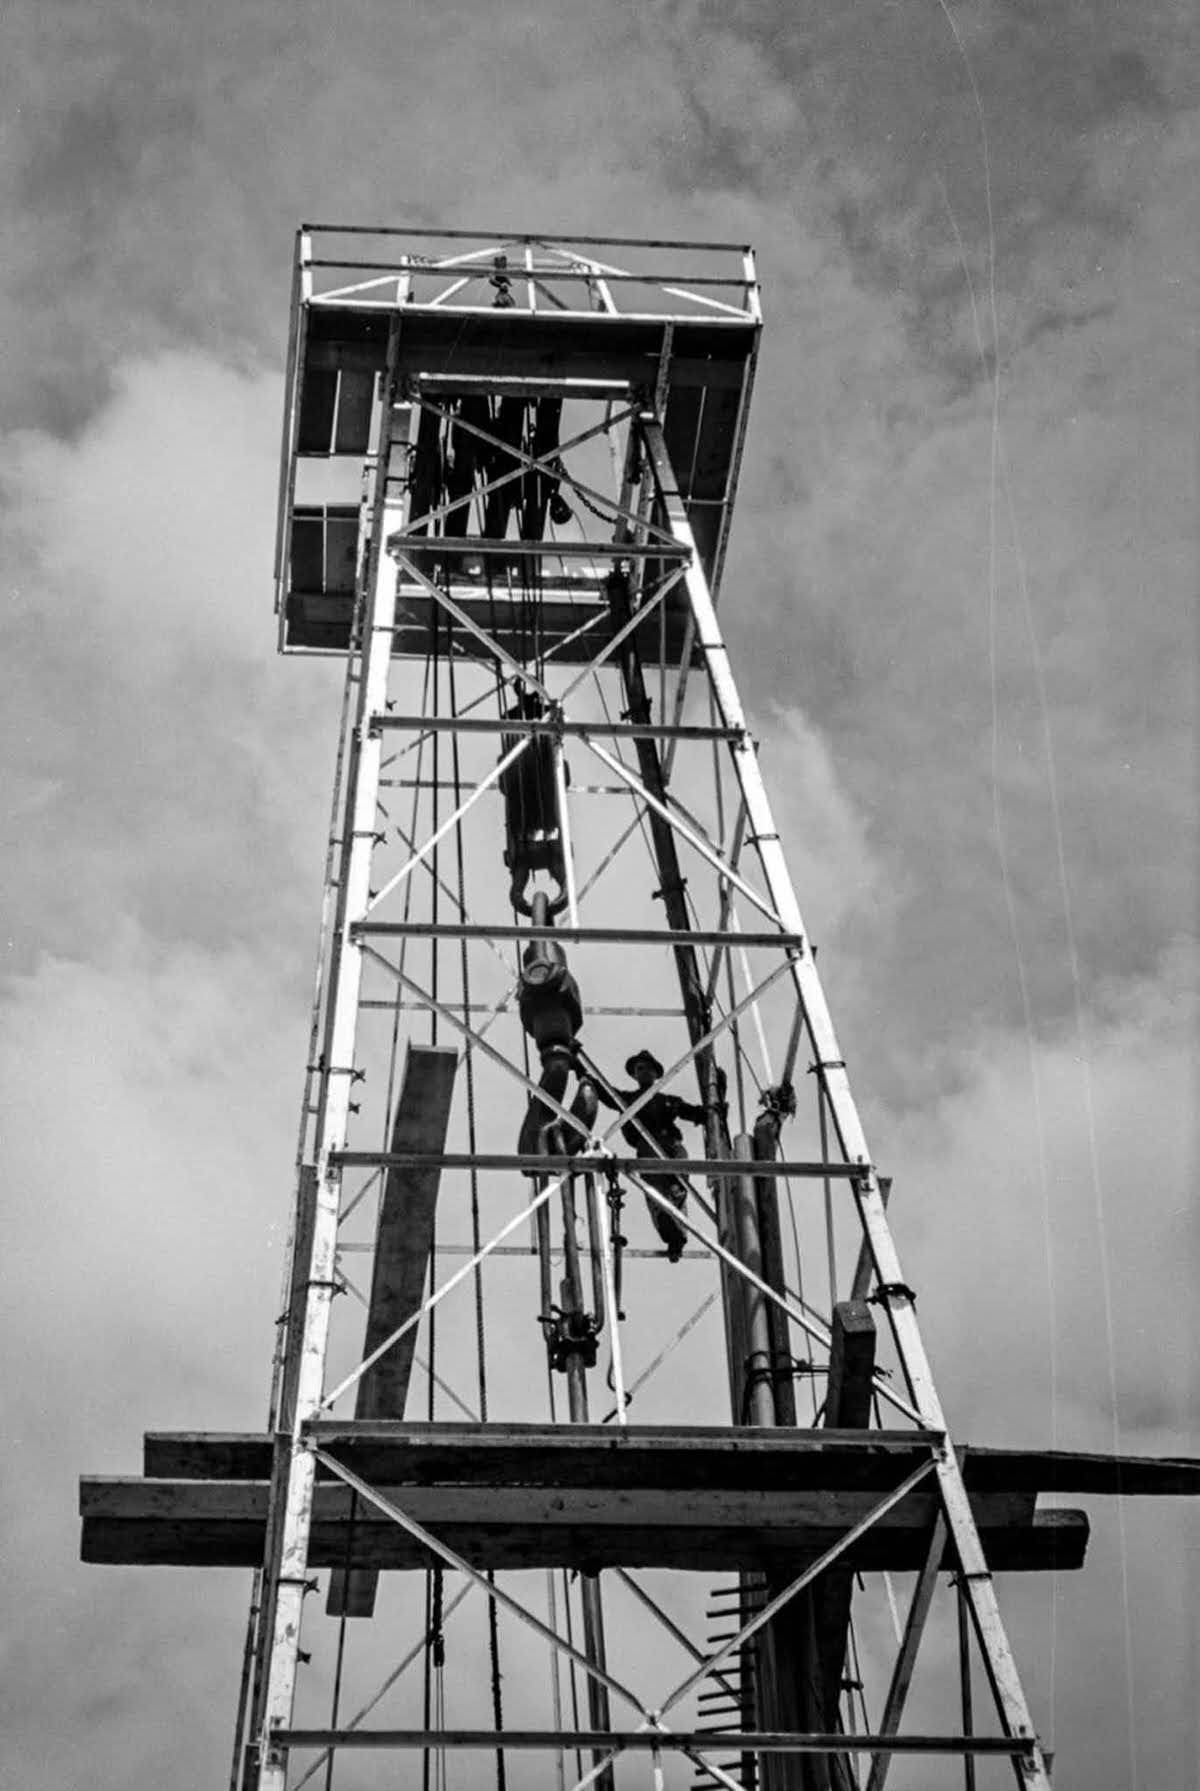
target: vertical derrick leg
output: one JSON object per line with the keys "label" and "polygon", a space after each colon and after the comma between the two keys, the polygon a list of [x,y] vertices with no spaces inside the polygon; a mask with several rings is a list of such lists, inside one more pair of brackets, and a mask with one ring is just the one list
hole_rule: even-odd
{"label": "vertical derrick leg", "polygon": [[[945,1434],[946,1426],[908,1289],[887,1221],[882,1196],[811,949],[792,955],[791,976],[816,1062],[821,1065],[835,1136],[846,1161],[863,1165],[863,1176],[852,1184],[862,1227],[910,1396],[928,1428]],[[697,636],[723,725],[733,731],[731,757],[766,887],[786,931],[804,935],[804,926],[705,576],[657,414],[648,408],[639,413],[638,422],[658,500],[674,540],[688,555],[685,583]],[[1007,1737],[1029,1740],[1030,1752],[1013,1760],[1016,1778],[1029,1791],[1049,1791],[1050,1780],[1000,1614],[957,1458],[948,1437],[935,1448],[936,1471],[943,1510],[962,1567],[964,1587],[1002,1726]],[[784,1079],[790,1081],[793,1063],[784,1066]]]}
{"label": "vertical derrick leg", "polygon": [[[758,1725],[763,1730],[825,1732],[832,1728],[823,1703],[815,1589],[807,1589],[787,1603],[753,1643],[755,1697]],[[735,1421],[762,1428],[795,1422],[790,1377],[784,1390],[776,1377],[766,1300],[761,1290],[736,1277],[735,1296],[741,1305],[739,1330],[746,1356],[739,1366]],[[733,1190],[738,1258],[769,1285],[782,1291],[781,1265],[762,1237],[758,1186],[751,1173],[736,1178]],[[841,1786],[824,1755],[763,1755],[757,1772],[764,1791],[833,1791]],[[770,1572],[743,1577],[744,1612],[777,1596],[795,1576]],[[734,1154],[749,1165],[755,1160],[755,1140],[743,1134],[734,1140]]]}
{"label": "vertical derrick leg", "polygon": [[[583,1283],[576,1231],[577,1219],[574,1176],[565,1177],[562,1191],[565,1273],[561,1289],[561,1305],[568,1322],[582,1318],[584,1307]],[[602,1597],[598,1576],[581,1571],[579,1585],[585,1657],[602,1672],[608,1671]],[[589,1415],[587,1394],[585,1354],[580,1335],[580,1347],[567,1347],[564,1366],[567,1384],[570,1423],[587,1424]],[[589,1674],[586,1685],[589,1724],[594,1731],[607,1732],[612,1725],[608,1686]],[[614,1779],[611,1767],[604,1766],[595,1780],[601,1791],[613,1791]],[[593,1755],[593,1765],[599,1767],[603,1754]]]}
{"label": "vertical derrick leg", "polygon": [[318,1412],[322,1400],[341,1193],[341,1170],[331,1159],[346,1143],[364,953],[350,930],[367,912],[383,742],[373,720],[385,710],[396,600],[396,575],[380,551],[385,521],[386,478],[395,406],[399,318],[391,326],[376,470],[372,535],[360,645],[362,672],[351,747],[336,946],[331,963],[317,1145],[310,1267],[295,1384],[294,1411],[290,1438],[280,1434],[279,1543],[275,1567],[270,1632],[262,1644],[270,1650],[256,1741],[258,1752],[258,1791],[285,1791],[286,1753],[272,1742],[272,1730],[289,1725],[294,1701],[303,1601],[308,1584],[308,1551],[316,1462],[301,1427]]}
{"label": "vertical derrick leg", "polygon": [[[674,830],[652,806],[647,816],[667,923],[677,933],[692,931]],[[695,1063],[702,1102],[706,1108],[705,1137],[707,1155],[728,1158],[731,1146],[712,1045],[701,1045],[695,1052]],[[695,947],[685,941],[672,946],[691,1045],[695,1046],[710,1028],[708,1005]],[[651,718],[651,705],[637,648],[631,635],[622,642],[619,657],[628,715],[635,721],[648,722]],[[666,801],[666,786],[658,746],[653,738],[638,735],[635,744],[640,776],[647,790],[660,804]],[[615,628],[620,628],[631,618],[629,583],[622,573],[614,573],[607,583]]]}

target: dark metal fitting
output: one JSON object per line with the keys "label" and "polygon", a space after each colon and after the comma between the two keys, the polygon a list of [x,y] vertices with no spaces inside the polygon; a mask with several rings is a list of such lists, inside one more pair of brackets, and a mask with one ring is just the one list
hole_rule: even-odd
{"label": "dark metal fitting", "polygon": [[587,1369],[596,1365],[599,1327],[593,1315],[580,1311],[570,1313],[560,1312],[551,1328],[547,1329],[547,1342],[552,1370],[565,1372],[571,1358],[578,1355]]}
{"label": "dark metal fitting", "polygon": [[807,1074],[819,1074],[830,1069],[843,1069],[847,1066],[845,1060],[841,1059],[834,1060],[817,1060],[810,1064]]}
{"label": "dark metal fitting", "polygon": [[891,1299],[905,1299],[911,1304],[915,1305],[917,1297],[915,1291],[904,1282],[881,1282],[874,1292],[868,1296],[868,1303],[883,1305]]}
{"label": "dark metal fitting", "polygon": [[760,1104],[768,1115],[782,1119],[790,1119],[795,1117],[797,1110],[797,1100],[795,1090],[791,1083],[783,1083],[764,1089],[760,1097]]}

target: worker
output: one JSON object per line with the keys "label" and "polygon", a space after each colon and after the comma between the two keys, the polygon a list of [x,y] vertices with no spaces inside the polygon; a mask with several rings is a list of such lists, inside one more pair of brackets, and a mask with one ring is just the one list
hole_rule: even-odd
{"label": "worker", "polygon": [[[531,899],[526,889],[530,879],[537,871],[546,871],[557,885],[549,902],[548,918],[552,919],[566,907],[564,845],[560,821],[553,745],[548,733],[534,733],[521,753],[501,774],[499,782],[505,809],[506,844],[504,860],[510,872],[510,901],[519,914],[532,915]],[[517,682],[515,702],[506,710],[506,719],[537,720],[543,716],[541,697]],[[524,730],[501,734],[501,757],[507,756],[525,737]]]}
{"label": "worker", "polygon": [[[680,1129],[680,1120],[702,1126],[706,1120],[706,1109],[660,1089],[645,1102],[629,1122],[621,1126],[622,1135],[639,1157],[654,1154],[647,1147],[647,1137],[664,1157],[684,1158],[688,1155]],[[610,1090],[597,1081],[595,1085],[599,1099],[609,1108],[620,1111],[630,1106],[664,1075],[663,1065],[646,1049],[635,1052],[626,1062],[625,1071],[638,1085],[631,1090]],[[656,1231],[667,1247],[668,1261],[680,1260],[688,1234],[660,1204],[647,1198],[647,1207]],[[683,1210],[690,1189],[687,1178],[677,1172],[644,1172],[642,1179],[678,1210]]]}
{"label": "worker", "polygon": [[[568,1083],[573,1073],[578,1076],[578,1087],[568,1110],[578,1123],[571,1125],[533,1092],[519,1134],[518,1152],[523,1155],[577,1155],[593,1129],[597,1106],[596,1086],[577,1061],[577,1037],[584,1015],[578,985],[569,970],[565,953],[556,940],[534,939],[523,950],[518,990],[518,1009],[522,1025],[538,1052],[541,1070],[539,1087],[560,1107],[564,1104]],[[531,915],[535,925],[543,928],[550,923],[550,902],[542,891],[532,899]]]}

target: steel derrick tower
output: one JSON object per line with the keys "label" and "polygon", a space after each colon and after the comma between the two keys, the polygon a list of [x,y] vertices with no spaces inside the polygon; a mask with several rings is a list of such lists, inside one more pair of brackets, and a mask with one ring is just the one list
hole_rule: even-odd
{"label": "steel derrick tower", "polygon": [[918,1782],[1049,1786],[1049,1772],[1000,1614],[994,1574],[1081,1566],[1087,1518],[1038,1505],[1039,1491],[1195,1491],[1197,1466],[954,1446],[888,1218],[889,1184],[865,1136],[716,611],[762,325],[754,257],[740,246],[315,228],[300,231],[293,289],[276,572],[280,647],[344,660],[343,706],[309,1054],[267,1430],[260,1435],[150,1432],[141,1479],[83,1481],[85,1559],[255,1569],[230,1781],[232,1791],[372,1784],[715,1785],[822,1791]]}

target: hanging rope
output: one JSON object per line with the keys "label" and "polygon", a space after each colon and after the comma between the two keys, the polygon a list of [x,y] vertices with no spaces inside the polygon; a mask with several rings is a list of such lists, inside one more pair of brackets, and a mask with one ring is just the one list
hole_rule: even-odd
{"label": "hanging rope", "polygon": [[[439,915],[439,892],[438,849],[435,845],[430,857],[432,875],[431,900],[431,993],[435,1003],[439,993],[439,951],[436,931]],[[435,1415],[435,1382],[437,1333],[436,1308],[429,1311],[429,1374],[427,1384],[427,1420],[432,1422]],[[431,792],[432,832],[435,837],[440,819],[440,735],[435,729],[432,742],[432,785]],[[423,1722],[426,1730],[430,1729],[433,1710],[433,1670],[435,1649],[432,1644],[426,1651],[423,1667]],[[435,1598],[440,1601],[440,1567],[425,1572],[425,1629],[436,1634],[434,1619]],[[440,625],[435,615],[429,663],[432,669],[432,711],[435,717],[440,713],[440,689],[439,666]],[[429,1268],[431,1296],[436,1287],[437,1231],[436,1207],[431,1228]],[[427,1747],[422,1754],[422,1791],[430,1791],[431,1755]],[[435,1047],[438,1041],[438,1014],[435,1006],[430,1013],[430,1041]]]}
{"label": "hanging rope", "polygon": [[[477,1263],[473,1276],[475,1315],[478,1397],[480,1421],[488,1422],[488,1396],[486,1366],[486,1331],[482,1263]],[[488,1622],[493,1724],[498,1734],[503,1730],[503,1717],[498,1632],[498,1614],[494,1599],[488,1598]],[[477,1129],[474,1057],[469,1045],[465,1053],[469,1153],[473,1159],[477,1151]],[[482,1238],[478,1172],[473,1164],[469,1173],[473,1254],[478,1255],[482,1246]],[[458,919],[465,923],[467,914],[462,826],[455,828]],[[469,1025],[471,1005],[468,944],[465,938],[460,941],[460,971],[463,1019]],[[457,732],[451,734],[453,794],[456,809],[462,802],[462,786],[459,740]],[[450,716],[457,716],[457,695],[454,659],[450,656],[448,669]],[[498,1791],[505,1791],[506,1780],[504,1749],[497,1748],[495,1758]],[[487,1575],[489,1586],[495,1582],[493,1573]]]}

